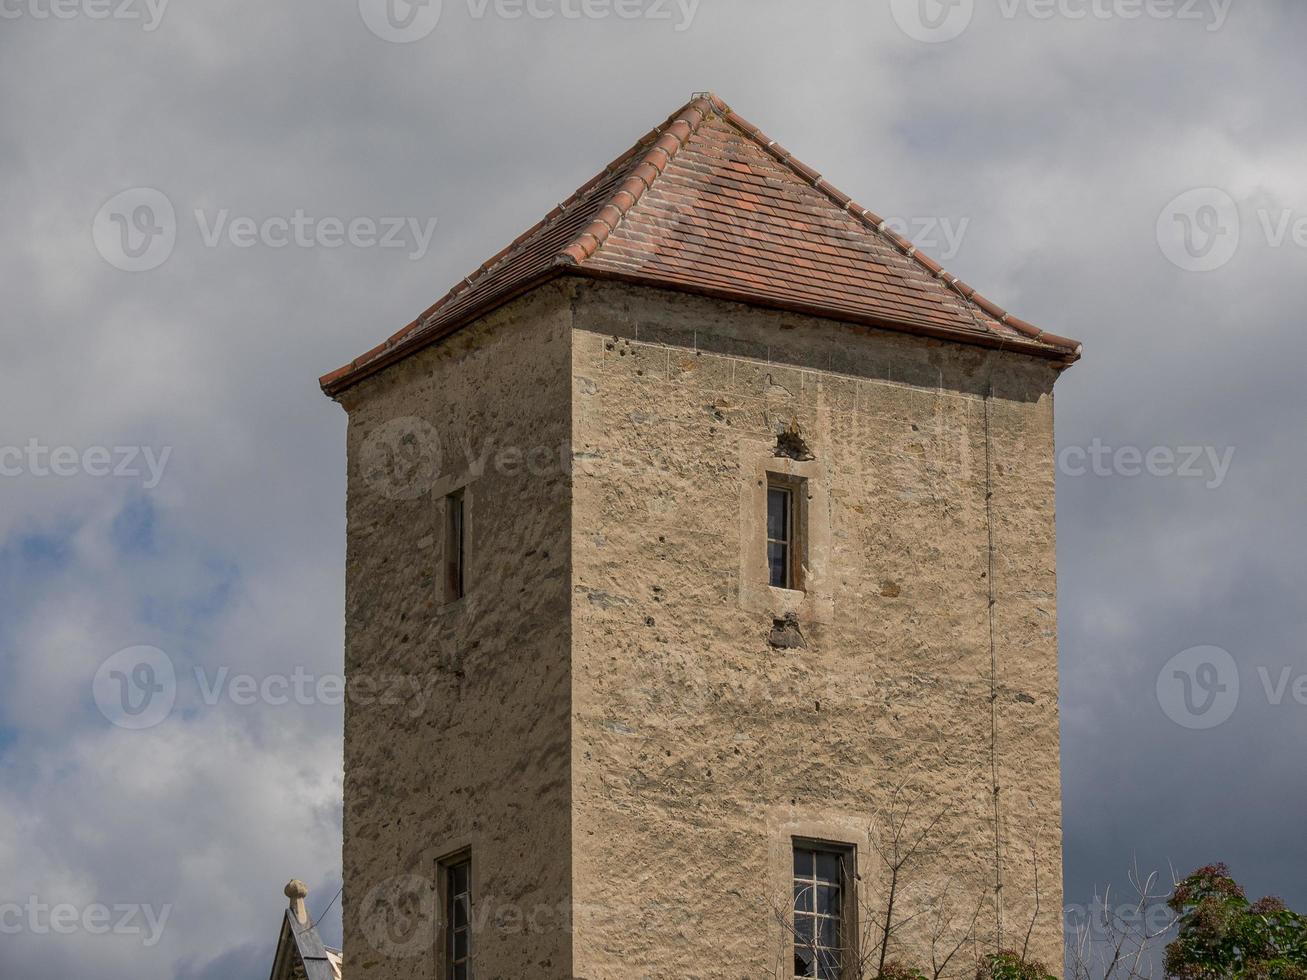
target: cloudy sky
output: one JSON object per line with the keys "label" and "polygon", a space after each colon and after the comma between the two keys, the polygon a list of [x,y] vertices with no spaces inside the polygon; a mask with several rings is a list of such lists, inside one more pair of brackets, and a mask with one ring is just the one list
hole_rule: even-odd
{"label": "cloudy sky", "polygon": [[[339,889],[341,708],[240,696],[233,676],[325,678],[341,669],[345,413],[320,395],[315,380],[400,326],[698,90],[711,89],[866,205],[891,216],[947,267],[1030,321],[1085,342],[1085,358],[1057,387],[1066,902],[1081,903],[1132,863],[1181,870],[1224,858],[1255,893],[1274,892],[1306,907],[1307,707],[1293,697],[1304,658],[1304,394],[1307,225],[1305,6],[1297,0],[1056,0],[781,2],[777,0],[533,0],[444,0],[443,8],[366,0],[0,0],[0,256],[4,287],[0,487],[0,975],[36,979],[266,978],[286,879],[305,877],[316,916]],[[172,668],[177,698],[165,720],[113,710],[116,683],[163,684]],[[42,910],[63,903],[76,910],[72,926]],[[322,919],[327,939],[339,937],[338,905]]]}

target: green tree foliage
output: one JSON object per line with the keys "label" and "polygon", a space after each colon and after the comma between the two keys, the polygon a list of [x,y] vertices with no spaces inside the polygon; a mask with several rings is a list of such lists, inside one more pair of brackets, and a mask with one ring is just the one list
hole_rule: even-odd
{"label": "green tree foliage", "polygon": [[1055,980],[1042,963],[1028,960],[1013,951],[1005,951],[986,956],[979,965],[977,972],[977,980]]}
{"label": "green tree foliage", "polygon": [[917,970],[892,961],[887,963],[877,976],[876,980],[927,980],[925,974]]}
{"label": "green tree foliage", "polygon": [[[1020,954],[1009,950],[983,957],[977,968],[977,980],[1056,980],[1040,962],[1024,960]],[[874,980],[929,980],[928,976],[922,971],[891,960],[876,976]]]}
{"label": "green tree foliage", "polygon": [[1213,864],[1197,870],[1178,885],[1168,904],[1179,917],[1177,938],[1167,946],[1165,961],[1167,975],[1182,980],[1307,980],[1307,918],[1289,910],[1279,898],[1264,898],[1250,904],[1241,886],[1230,877],[1226,864]]}

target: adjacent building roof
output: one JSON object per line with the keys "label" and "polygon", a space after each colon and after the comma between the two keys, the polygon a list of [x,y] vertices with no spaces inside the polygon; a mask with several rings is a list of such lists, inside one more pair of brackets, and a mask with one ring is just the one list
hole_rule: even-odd
{"label": "adjacent building roof", "polygon": [[893,230],[710,93],[698,96],[389,340],[320,380],[323,390],[331,396],[557,275],[582,275],[671,289],[993,348],[1006,348],[1070,363],[1080,356],[1080,343],[1044,331],[1008,313],[947,272]]}
{"label": "adjacent building roof", "polygon": [[342,980],[342,957],[340,951],[326,947],[308,916],[304,900],[307,895],[307,888],[300,880],[292,880],[286,887],[284,892],[290,900],[289,907],[284,913],[276,951],[269,980]]}

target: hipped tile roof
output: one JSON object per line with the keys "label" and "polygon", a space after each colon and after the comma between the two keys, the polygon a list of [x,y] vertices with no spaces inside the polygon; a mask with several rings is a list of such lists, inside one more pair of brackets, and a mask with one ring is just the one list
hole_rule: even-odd
{"label": "hipped tile roof", "polygon": [[585,275],[709,295],[752,304],[994,348],[1010,349],[1069,363],[1080,356],[1080,343],[1051,334],[1011,315],[950,274],[887,226],[885,220],[854,202],[710,93],[689,103],[411,323],[382,344],[320,380],[323,391],[333,396],[370,374],[444,336],[556,275]]}

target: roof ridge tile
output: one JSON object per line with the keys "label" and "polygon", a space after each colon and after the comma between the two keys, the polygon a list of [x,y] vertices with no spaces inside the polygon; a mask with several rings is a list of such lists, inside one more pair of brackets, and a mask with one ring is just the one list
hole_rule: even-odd
{"label": "roof ridge tile", "polygon": [[[612,207],[617,213],[614,221],[594,221],[555,258],[555,265],[581,265],[598,251],[627,213],[631,211],[684,145],[713,113],[715,107],[711,98],[697,98],[670,118],[662,129],[661,134],[629,177],[600,212]],[[655,153],[661,153],[665,158],[661,167],[652,159]],[[629,198],[629,203],[617,204],[615,199],[622,194]],[[640,172],[647,167],[655,172],[651,179]],[[686,118],[691,111],[698,115],[697,121]],[[680,134],[672,132],[679,127]]]}

